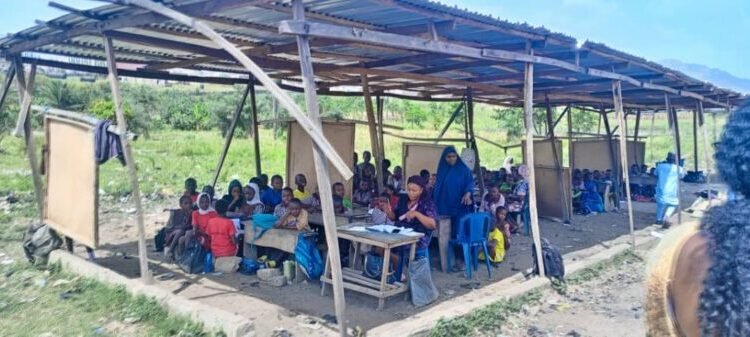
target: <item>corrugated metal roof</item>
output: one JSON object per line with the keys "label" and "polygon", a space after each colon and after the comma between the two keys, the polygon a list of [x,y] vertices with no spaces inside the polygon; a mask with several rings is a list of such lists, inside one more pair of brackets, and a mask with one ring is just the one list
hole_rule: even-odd
{"label": "corrugated metal roof", "polygon": [[[525,52],[527,45],[532,46],[535,54],[590,68],[614,72],[648,83],[663,85],[679,90],[689,90],[724,101],[734,102],[742,97],[736,93],[718,88],[652,62],[588,41],[578,50],[575,38],[539,27],[516,23],[426,0],[305,0],[306,20],[412,36],[428,36],[428,26],[434,27],[441,40],[471,47]],[[327,93],[338,85],[357,85],[362,69],[377,70],[370,81],[373,89],[382,93],[411,92],[416,96],[428,99],[434,95],[461,97],[466,86],[475,87],[476,100],[503,104],[520,105],[523,80],[523,62],[492,62],[377,45],[318,38],[310,41],[320,88]],[[297,48],[294,36],[278,34],[279,22],[291,19],[291,0],[265,0],[244,2],[229,0],[174,0],[169,3],[176,7],[207,4],[211,6],[232,5],[227,8],[207,12],[198,10],[193,14],[207,21],[228,40],[246,50],[252,59],[279,80],[298,80]],[[222,71],[229,77],[246,72],[210,41],[190,28],[166,19],[146,18],[139,27],[118,26],[114,38],[117,60],[149,67],[148,77],[167,71],[171,63],[182,69]],[[0,39],[0,48],[6,56],[13,49],[40,54],[66,56],[95,60],[104,60],[101,36],[96,28],[71,38],[53,40],[56,34],[125,18],[145,18],[149,13],[142,9],[118,5],[108,5],[82,12],[69,14]],[[536,64],[535,69],[535,92],[569,95],[565,98],[553,99],[555,105],[572,102],[591,105],[607,105],[607,93],[611,88],[610,80],[545,64]],[[625,104],[658,106],[661,92],[642,88],[623,82]],[[686,97],[674,97],[675,106],[694,106],[694,100]],[[45,39],[55,42],[31,44]],[[509,99],[508,91],[517,93]]]}

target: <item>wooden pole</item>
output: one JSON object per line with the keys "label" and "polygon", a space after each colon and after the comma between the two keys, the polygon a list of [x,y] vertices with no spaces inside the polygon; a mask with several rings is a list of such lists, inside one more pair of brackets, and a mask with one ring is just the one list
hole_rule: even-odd
{"label": "wooden pole", "polygon": [[252,80],[250,80],[246,87],[240,102],[236,109],[229,127],[228,132],[225,138],[223,149],[218,161],[217,166],[214,173],[214,177],[212,181],[212,187],[216,185],[230,146],[233,139],[234,133],[238,123],[239,118],[245,105],[249,92],[252,90],[253,86]]}
{"label": "wooden pole", "polygon": [[[676,163],[678,167],[678,177],[679,177],[681,155],[680,151],[680,147],[679,128],[677,114],[675,109],[671,105],[671,101],[669,96],[666,92],[664,95],[665,99],[665,105],[673,135],[674,144],[676,156]],[[678,224],[682,224],[681,203],[681,178],[678,178],[677,183],[678,195],[678,205],[677,210],[678,220]]]}
{"label": "wooden pole", "polygon": [[473,92],[471,88],[467,88],[466,95],[467,111],[467,117],[468,127],[470,139],[470,148],[474,150],[475,160],[475,164],[474,171],[477,177],[479,184],[480,194],[479,192],[480,197],[483,197],[486,190],[485,185],[484,178],[481,169],[480,157],[475,137],[474,126]]}
{"label": "wooden pole", "polygon": [[601,108],[601,119],[603,122],[605,128],[606,136],[609,146],[609,153],[610,161],[613,173],[614,186],[616,187],[616,193],[614,193],[615,199],[616,207],[619,211],[620,207],[621,181],[621,177],[618,163],[615,154],[615,147],[613,137],[613,130],[611,130],[610,125],[607,114],[604,108]]}
{"label": "wooden pole", "polygon": [[[258,111],[256,99],[255,82],[255,78],[251,76],[250,83],[248,86],[249,90],[252,113],[251,120],[253,140],[255,161],[256,171],[256,177],[259,177],[262,173],[261,160],[260,145],[259,141],[258,118]],[[243,99],[243,104],[244,106],[244,101],[247,94],[245,92]]]}
{"label": "wooden pole", "polygon": [[710,147],[709,143],[708,134],[706,128],[704,107],[702,101],[698,100],[697,103],[697,110],[699,114],[699,118],[698,119],[701,135],[703,141],[704,151],[705,168],[706,172],[706,184],[709,188],[708,201],[709,208],[711,207],[713,199],[711,184],[711,174],[712,170],[711,155],[709,152]]}
{"label": "wooden pole", "polygon": [[468,97],[464,97],[464,104],[466,104],[467,108],[464,112],[464,132],[465,146],[466,148],[470,148],[470,138],[469,123],[468,102]]}
{"label": "wooden pole", "polygon": [[534,155],[533,102],[533,81],[534,63],[525,63],[525,70],[524,93],[524,114],[526,138],[525,146],[527,155],[526,162],[529,173],[528,182],[529,204],[529,209],[532,235],[535,248],[540,277],[545,277],[544,262],[543,257],[539,230],[536,197],[536,189],[534,159]]}
{"label": "wooden pole", "polygon": [[[321,202],[328,252],[328,262],[331,267],[331,276],[333,289],[335,309],[339,330],[339,334],[343,337],[347,336],[345,301],[336,225],[332,199],[328,197],[322,197]],[[304,87],[305,97],[309,118],[316,123],[321,126],[317,96],[314,79],[312,60],[308,37],[303,35],[297,35],[296,39],[298,46],[302,78]],[[328,171],[328,163],[320,146],[313,142],[313,154],[320,195],[325,196],[332,195],[330,179]],[[304,9],[302,0],[293,0],[292,4],[293,10],[293,16],[295,20],[304,20]],[[369,91],[366,90],[367,94],[366,100],[369,101]]]}
{"label": "wooden pole", "polygon": [[698,110],[697,108],[693,110],[693,126],[692,124],[693,130],[693,146],[694,166],[694,171],[697,173],[699,170],[698,147]]}
{"label": "wooden pole", "polygon": [[[376,111],[377,127],[378,136],[379,154],[381,159],[386,159],[385,155],[384,134],[384,99],[380,96],[376,96],[376,103],[377,107]],[[379,175],[382,184],[384,187],[386,183],[384,175]],[[383,170],[381,167],[381,174]]]}
{"label": "wooden pole", "polygon": [[648,143],[648,148],[646,149],[646,153],[648,153],[649,149],[653,149],[652,147],[654,136],[655,138],[654,130],[655,124],[656,110],[654,110],[653,112],[652,110],[651,121]]}
{"label": "wooden pole", "polygon": [[[620,127],[620,135],[619,139],[620,149],[620,160],[622,173],[626,192],[625,197],[627,201],[628,216],[631,239],[631,247],[634,252],[636,247],[632,206],[630,185],[629,184],[629,171],[627,157],[627,131],[625,123],[622,98],[621,81],[612,81],[612,86],[614,105],[618,124]],[[640,110],[637,116],[640,117]]]}
{"label": "wooden pole", "polygon": [[639,163],[639,145],[638,147],[637,143],[639,140],[639,136],[641,117],[641,109],[637,109],[636,112],[636,117],[634,135],[634,140],[635,144],[634,149],[634,153],[635,163],[640,167],[643,163]]}
{"label": "wooden pole", "polygon": [[377,126],[375,119],[375,112],[372,103],[372,99],[368,79],[366,73],[361,76],[362,87],[363,93],[368,124],[371,147],[370,147],[372,156],[374,160],[375,172],[372,173],[376,178],[376,184],[375,189],[378,191],[382,191],[382,159],[384,159],[380,156]]}
{"label": "wooden pole", "polygon": [[144,8],[192,28],[212,41],[235,59],[253,75],[279,102],[298,123],[310,137],[312,141],[320,147],[332,165],[341,175],[344,180],[348,180],[353,177],[352,169],[336,151],[333,146],[325,137],[320,125],[315,123],[306,115],[302,111],[294,101],[280,86],[240,49],[231,43],[209,25],[202,21],[184,14],[164,5],[148,0],[126,0],[127,4]]}
{"label": "wooden pole", "polygon": [[558,182],[559,191],[561,197],[560,201],[563,213],[564,223],[570,223],[571,218],[570,214],[568,194],[565,187],[561,160],[558,156],[558,151],[556,144],[557,139],[554,132],[553,115],[551,104],[547,95],[545,94],[546,115],[546,119],[548,126],[548,133],[550,138],[550,142],[555,163],[556,174]]}
{"label": "wooden pole", "polygon": [[11,65],[6,72],[2,88],[0,92],[0,110],[2,110],[5,100],[15,77],[16,72],[15,71],[15,66]]}
{"label": "wooden pole", "polygon": [[[127,137],[120,137],[126,163],[131,184],[132,194],[135,205],[138,230],[138,248],[141,278],[144,283],[151,284],[152,280],[148,265],[148,261],[143,210],[136,167],[130,143]],[[109,74],[108,77],[113,98],[117,123],[120,134],[126,134],[128,127],[122,107],[122,101],[112,40],[111,38],[105,35],[103,38]]]}
{"label": "wooden pole", "polygon": [[278,137],[279,129],[279,122],[277,122],[278,118],[278,106],[277,101],[276,99],[272,97],[271,99],[272,107],[272,113],[274,121],[272,127],[273,125],[273,138],[275,141]]}
{"label": "wooden pole", "polygon": [[[438,139],[442,139],[445,134],[456,118],[462,111],[464,107],[466,101],[462,101],[456,108],[445,125],[442,129],[437,138]],[[434,142],[437,143],[437,141]]]}
{"label": "wooden pole", "polygon": [[33,91],[37,69],[36,64],[32,64],[27,81],[24,71],[24,66],[19,57],[13,59],[16,75],[16,80],[19,97],[20,108],[18,124],[21,128],[16,135],[23,135],[25,144],[25,148],[31,171],[38,211],[39,219],[44,220],[44,186],[41,177],[36,151],[35,140],[33,134],[31,115],[30,111],[33,95]]}
{"label": "wooden pole", "polygon": [[[570,105],[568,105],[567,119],[567,123],[568,153],[569,157],[568,158],[569,168],[571,172],[575,169],[575,165],[573,143],[572,119],[573,107]],[[605,202],[606,204],[606,199]]]}

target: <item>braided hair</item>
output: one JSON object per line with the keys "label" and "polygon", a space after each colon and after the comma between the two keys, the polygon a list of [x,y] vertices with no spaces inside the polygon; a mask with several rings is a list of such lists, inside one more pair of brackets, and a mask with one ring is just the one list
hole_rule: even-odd
{"label": "braided hair", "polygon": [[717,145],[715,155],[718,170],[724,181],[731,189],[745,197],[740,200],[733,200],[711,209],[701,223],[701,229],[708,235],[710,243],[709,256],[712,262],[704,281],[704,289],[700,295],[699,316],[703,336],[736,337],[750,335],[750,201],[744,198],[750,198],[750,101],[731,114]]}

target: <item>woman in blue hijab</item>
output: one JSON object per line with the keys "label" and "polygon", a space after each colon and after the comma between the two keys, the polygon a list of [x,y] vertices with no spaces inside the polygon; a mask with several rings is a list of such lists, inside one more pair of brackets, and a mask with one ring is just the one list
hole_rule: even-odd
{"label": "woman in blue hijab", "polygon": [[472,193],[474,189],[474,182],[472,171],[463,163],[454,146],[448,146],[444,150],[438,164],[437,173],[437,177],[432,195],[439,215],[451,217],[452,231],[452,236],[456,236],[458,222],[462,216],[472,211]]}

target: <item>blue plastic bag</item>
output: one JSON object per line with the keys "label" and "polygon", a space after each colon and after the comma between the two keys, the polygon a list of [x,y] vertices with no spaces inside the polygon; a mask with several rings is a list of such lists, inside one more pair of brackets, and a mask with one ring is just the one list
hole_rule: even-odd
{"label": "blue plastic bag", "polygon": [[272,229],[278,218],[271,214],[257,214],[252,216],[254,234],[253,241],[259,239],[267,230]]}
{"label": "blue plastic bag", "polygon": [[246,275],[252,275],[256,273],[261,267],[262,265],[253,259],[247,258],[243,258],[240,264],[239,268],[239,272]]}
{"label": "blue plastic bag", "polygon": [[300,233],[298,236],[297,244],[295,248],[295,260],[298,266],[306,275],[308,279],[317,280],[319,279],[323,272],[324,265],[323,264],[323,260],[316,246],[316,236],[309,233]]}

